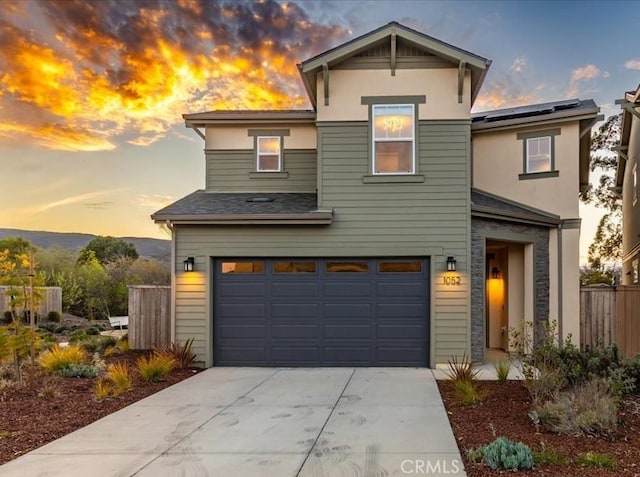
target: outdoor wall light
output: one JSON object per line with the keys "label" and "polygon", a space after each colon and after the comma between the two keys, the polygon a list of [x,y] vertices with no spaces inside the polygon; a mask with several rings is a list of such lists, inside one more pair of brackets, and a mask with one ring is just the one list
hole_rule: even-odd
{"label": "outdoor wall light", "polygon": [[183,262],[184,264],[184,271],[187,272],[192,272],[194,269],[194,257],[189,257]]}
{"label": "outdoor wall light", "polygon": [[456,261],[454,257],[453,256],[449,256],[446,261],[447,267],[447,271],[451,272],[455,272],[456,270]]}
{"label": "outdoor wall light", "polygon": [[491,271],[491,277],[495,279],[500,278],[500,271],[497,267],[493,267]]}

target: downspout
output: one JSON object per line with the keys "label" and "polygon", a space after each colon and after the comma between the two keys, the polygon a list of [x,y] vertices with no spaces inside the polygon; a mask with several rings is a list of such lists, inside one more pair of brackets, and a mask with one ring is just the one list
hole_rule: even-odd
{"label": "downspout", "polygon": [[562,222],[557,225],[557,231],[558,267],[558,308],[558,343],[560,347],[563,342],[563,267],[563,254],[562,247],[563,249],[562,236]]}
{"label": "downspout", "polygon": [[166,220],[165,224],[171,232],[171,283],[170,324],[170,342],[175,344],[176,336],[175,327],[176,321],[175,305],[176,271],[175,263],[176,255],[176,245],[174,227],[170,220]]}

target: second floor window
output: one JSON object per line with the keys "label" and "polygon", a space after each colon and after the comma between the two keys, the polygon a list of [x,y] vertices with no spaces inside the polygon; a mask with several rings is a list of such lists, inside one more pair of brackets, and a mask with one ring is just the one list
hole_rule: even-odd
{"label": "second floor window", "polygon": [[280,172],[282,166],[281,137],[277,136],[259,136],[257,139],[257,159],[256,170],[259,172]]}
{"label": "second floor window", "polygon": [[373,174],[415,174],[415,168],[415,123],[414,104],[402,104],[400,105],[372,105],[372,112],[373,170]]}
{"label": "second floor window", "polygon": [[552,170],[551,145],[552,138],[548,136],[543,137],[526,139],[526,169],[525,173],[547,172]]}

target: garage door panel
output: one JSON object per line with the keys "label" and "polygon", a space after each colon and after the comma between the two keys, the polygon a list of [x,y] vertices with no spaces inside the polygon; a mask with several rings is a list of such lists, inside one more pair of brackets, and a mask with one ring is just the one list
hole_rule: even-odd
{"label": "garage door panel", "polygon": [[311,303],[304,304],[292,303],[284,303],[280,304],[271,304],[271,318],[275,321],[283,319],[294,319],[302,321],[308,321],[317,322],[318,312],[318,305]]}
{"label": "garage door panel", "polygon": [[[429,259],[404,259],[413,263],[409,268],[398,265],[403,259],[303,259],[296,260],[304,263],[305,273],[293,273],[287,268],[278,267],[276,262],[292,262],[287,259],[265,259],[261,273],[222,273],[219,260],[214,268],[213,327],[214,362],[218,365],[269,366],[424,366],[428,364],[429,344]],[[234,262],[251,262],[250,257],[226,260]]]}
{"label": "garage door panel", "polygon": [[324,346],[324,361],[329,365],[344,365],[348,363],[359,364],[371,363],[371,346],[346,344],[342,346]]}
{"label": "garage door panel", "polygon": [[235,345],[233,346],[222,346],[219,350],[219,357],[216,364],[221,364],[240,365],[244,364],[249,365],[258,362],[265,362],[267,358],[265,348],[262,346],[249,346]]}
{"label": "garage door panel", "polygon": [[241,324],[234,323],[232,324],[221,324],[218,329],[219,337],[222,339],[249,339],[253,338],[260,339],[264,339],[267,335],[266,331],[267,329],[266,325],[262,324]]}
{"label": "garage door panel", "polygon": [[417,338],[422,339],[426,339],[427,335],[426,324],[410,324],[399,322],[392,325],[377,325],[376,330],[376,337],[379,339],[390,339],[394,338],[405,339],[413,339]]}
{"label": "garage door panel", "polygon": [[323,329],[323,337],[326,339],[334,339],[338,338],[349,339],[368,339],[372,338],[372,326],[368,323],[364,323],[362,324],[335,324],[325,325]]}
{"label": "garage door panel", "polygon": [[264,282],[253,282],[247,283],[235,280],[230,283],[220,283],[219,294],[220,298],[231,297],[265,297],[266,286]]}
{"label": "garage door panel", "polygon": [[329,319],[342,319],[346,317],[349,319],[359,319],[370,320],[371,316],[371,311],[372,305],[369,303],[325,303],[323,308],[324,316]]}
{"label": "garage door panel", "polygon": [[316,298],[318,297],[318,283],[314,282],[295,282],[288,281],[284,282],[274,282],[271,286],[271,297],[296,297],[297,299]]}
{"label": "garage door panel", "polygon": [[316,324],[300,325],[302,324],[274,324],[271,328],[271,337],[274,339],[304,339],[311,338],[318,339],[320,336],[320,326]]}
{"label": "garage door panel", "polygon": [[[344,297],[355,298],[372,297],[371,282],[336,281],[334,282],[325,282],[323,289],[323,297]],[[331,277],[327,277],[326,279],[331,279]]]}
{"label": "garage door panel", "polygon": [[219,316],[223,319],[231,319],[254,318],[264,320],[265,318],[265,305],[262,303],[233,303],[229,304],[220,304],[220,312]]}
{"label": "garage door panel", "polygon": [[278,345],[280,346],[272,346],[271,357],[275,365],[281,365],[305,363],[311,365],[321,361],[321,348],[317,346],[297,346],[293,345],[289,346]]}
{"label": "garage door panel", "polygon": [[395,303],[391,304],[376,304],[376,316],[379,318],[398,318],[407,319],[414,318],[417,320],[422,320],[426,315],[426,311],[424,305],[421,303]]}
{"label": "garage door panel", "polygon": [[381,297],[394,297],[399,298],[416,297],[421,298],[429,292],[425,287],[424,281],[406,282],[391,282],[386,280],[383,282],[378,282],[376,285],[376,296]]}

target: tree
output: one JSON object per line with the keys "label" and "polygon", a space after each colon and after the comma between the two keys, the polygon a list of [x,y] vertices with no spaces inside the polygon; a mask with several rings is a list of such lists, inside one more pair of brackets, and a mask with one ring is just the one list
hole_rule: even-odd
{"label": "tree", "polygon": [[121,239],[108,236],[98,236],[90,241],[85,248],[80,251],[78,263],[85,263],[90,257],[89,253],[93,252],[94,256],[100,264],[105,265],[120,258],[126,258],[132,260],[136,260],[139,256],[134,245]]}
{"label": "tree", "polygon": [[[588,255],[589,267],[598,272],[605,272],[604,263],[617,261],[621,257],[622,234],[622,201],[615,189],[615,178],[617,166],[617,154],[615,150],[619,142],[622,114],[617,114],[609,117],[592,136],[591,157],[590,166],[591,172],[600,174],[596,186],[590,185],[581,198],[585,203],[594,205],[606,211],[599,223],[593,241],[589,246]],[[605,274],[607,278],[613,275]]]}

